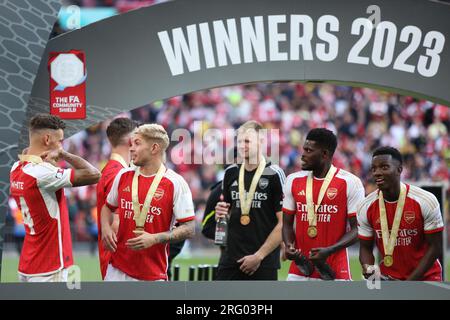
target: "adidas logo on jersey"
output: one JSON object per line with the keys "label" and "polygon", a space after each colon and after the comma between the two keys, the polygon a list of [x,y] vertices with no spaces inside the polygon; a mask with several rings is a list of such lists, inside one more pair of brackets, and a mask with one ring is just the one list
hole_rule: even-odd
{"label": "adidas logo on jersey", "polygon": [[238,186],[238,183],[236,179],[231,185],[233,187],[234,186]]}
{"label": "adidas logo on jersey", "polygon": [[305,196],[305,192],[306,191],[302,190],[297,194],[300,196]]}
{"label": "adidas logo on jersey", "polygon": [[122,192],[130,192],[131,191],[130,186],[128,186],[122,190],[124,191]]}

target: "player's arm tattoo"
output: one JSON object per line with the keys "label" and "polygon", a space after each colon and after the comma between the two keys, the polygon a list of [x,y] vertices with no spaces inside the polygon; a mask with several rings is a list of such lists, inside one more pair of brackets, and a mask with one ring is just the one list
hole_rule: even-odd
{"label": "player's arm tattoo", "polygon": [[159,243],[175,243],[186,239],[191,238],[195,235],[195,220],[193,220],[182,223],[176,228],[167,232],[161,233],[157,235],[158,244]]}
{"label": "player's arm tattoo", "polygon": [[83,158],[65,151],[61,151],[61,158],[70,164],[74,168],[73,187],[88,185],[94,184],[98,182],[101,177],[101,172],[91,164]]}

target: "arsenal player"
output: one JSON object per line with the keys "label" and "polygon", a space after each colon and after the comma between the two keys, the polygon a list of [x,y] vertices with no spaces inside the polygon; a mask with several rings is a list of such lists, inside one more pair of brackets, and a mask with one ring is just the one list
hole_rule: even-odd
{"label": "arsenal player", "polygon": [[[284,186],[283,214],[283,240],[285,244],[285,256],[291,260],[295,260],[291,264],[287,281],[301,281],[315,279],[331,280],[335,279],[344,280],[351,280],[350,270],[346,248],[357,241],[357,227],[356,212],[357,206],[364,198],[364,188],[359,178],[348,172],[332,165],[332,158],[337,145],[337,137],[330,131],[323,128],[316,128],[309,132],[303,147],[304,152],[301,158],[302,171],[289,175]],[[347,233],[347,224],[350,224],[351,230]],[[294,220],[296,224],[294,231]]]}
{"label": "arsenal player", "polygon": [[[98,244],[100,267],[102,279],[104,279],[106,274],[106,270],[111,257],[111,251],[105,250],[103,246],[101,234],[101,210],[106,201],[106,198],[112,186],[112,182],[121,169],[129,167],[130,150],[130,141],[132,132],[136,126],[132,120],[127,118],[116,118],[108,125],[106,132],[108,140],[111,146],[111,154],[108,162],[103,169],[101,178],[97,185],[97,207],[98,238]],[[114,215],[113,229],[117,232],[119,220],[118,216]]]}
{"label": "arsenal player", "polygon": [[380,267],[381,274],[389,279],[406,280],[442,281],[442,268],[437,257],[442,253],[443,222],[439,204],[434,195],[418,187],[402,183],[400,179],[402,168],[402,158],[400,153],[397,149],[390,147],[381,147],[373,152],[371,171],[377,185],[378,189],[366,197],[358,210],[358,216],[360,247],[360,260],[363,270],[363,274],[367,279],[374,271],[375,260],[373,253],[374,242],[382,255]]}
{"label": "arsenal player", "polygon": [[[26,233],[19,263],[19,277],[21,282],[51,282],[67,280],[67,268],[73,264],[71,236],[70,231],[67,205],[64,193],[64,188],[94,184],[100,179],[100,172],[85,160],[62,149],[65,125],[63,121],[56,116],[45,114],[38,114],[31,119],[29,127],[29,138],[30,144],[26,153],[18,157],[20,160],[13,165],[10,175],[10,192],[15,200],[23,215]],[[56,166],[56,162],[64,160],[73,167],[69,169],[64,169]]]}
{"label": "arsenal player", "polygon": [[277,270],[280,266],[280,253],[282,213],[282,188],[285,178],[284,173],[280,167],[267,161],[263,156],[262,147],[264,141],[261,135],[262,129],[261,124],[255,121],[248,121],[239,128],[237,134],[238,153],[245,162],[240,165],[231,165],[225,171],[222,187],[221,201],[215,207],[215,220],[225,217],[229,218],[227,243],[221,255],[217,276],[217,280],[277,280]]}
{"label": "arsenal player", "polygon": [[[194,208],[191,193],[187,183],[180,175],[165,167],[164,163],[166,150],[169,144],[169,138],[163,127],[157,124],[147,124],[134,129],[132,137],[132,144],[130,150],[132,161],[136,167],[122,169],[115,178],[111,189],[107,197],[107,201],[101,212],[102,226],[102,239],[106,248],[114,252],[107,270],[105,281],[159,280],[167,280],[168,256],[169,243],[176,242],[192,237],[195,231],[194,214]],[[111,227],[112,214],[115,210],[119,214],[120,226],[117,235]],[[179,226],[173,230],[174,219],[178,222]]]}

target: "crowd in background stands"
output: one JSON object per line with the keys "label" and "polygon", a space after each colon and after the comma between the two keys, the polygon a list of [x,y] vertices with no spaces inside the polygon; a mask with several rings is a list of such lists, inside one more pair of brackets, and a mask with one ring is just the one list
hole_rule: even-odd
{"label": "crowd in background stands", "polygon": [[[388,145],[398,148],[404,156],[403,179],[410,181],[450,181],[450,108],[427,101],[369,89],[342,86],[287,83],[277,84],[265,84],[243,85],[202,91],[149,104],[123,115],[142,123],[156,122],[162,124],[170,134],[177,128],[187,128],[193,137],[201,137],[207,128],[227,129],[236,128],[245,121],[252,119],[262,122],[266,128],[280,129],[279,164],[288,174],[300,169],[301,147],[306,133],[313,127],[326,127],[337,133],[339,143],[334,159],[335,164],[348,170],[360,177],[365,184],[367,194],[375,188],[370,176],[371,151],[380,145]],[[95,251],[96,232],[95,186],[76,188],[66,192],[75,241],[90,240]],[[83,157],[100,168],[106,163],[110,152],[105,133],[109,121],[105,121],[73,136],[65,141],[65,149]],[[210,186],[220,179],[224,168],[220,165],[182,164],[169,166],[185,177],[190,186],[196,207],[199,228]],[[115,7],[119,13],[165,1],[161,0],[64,0],[64,6],[73,4],[83,7]],[[23,236],[20,214],[11,200],[6,239],[11,239],[8,232]],[[51,37],[65,32],[56,23]],[[196,242],[206,244],[198,232]],[[192,154],[202,152],[192,144]],[[172,150],[168,149],[168,161],[172,159]],[[195,121],[203,121],[201,126],[195,125]],[[171,147],[177,145],[176,140]],[[450,198],[450,190],[446,198]]]}
{"label": "crowd in background stands", "polygon": [[[295,83],[265,84],[261,83],[205,90],[153,103],[117,116],[127,116],[141,123],[157,122],[165,127],[170,137],[175,129],[183,128],[189,130],[192,140],[190,146],[193,161],[195,152],[201,153],[202,149],[198,147],[203,133],[214,127],[224,133],[226,129],[235,129],[250,118],[259,121],[267,128],[279,129],[279,164],[288,174],[300,169],[300,158],[305,135],[313,127],[325,127],[337,133],[338,141],[334,164],[347,170],[362,178],[368,194],[375,188],[370,176],[371,151],[381,145],[389,145],[398,148],[404,156],[403,180],[412,181],[450,181],[450,108],[430,102],[365,88],[356,88],[323,84],[305,84]],[[173,150],[180,145],[178,140],[172,142],[168,152],[168,165],[183,176],[189,184],[195,203],[199,228],[210,186],[221,179],[223,165],[180,163],[179,150]],[[75,240],[96,240],[95,185],[67,190],[70,217],[73,223]],[[65,140],[65,150],[78,154],[99,168],[103,167],[109,157],[110,149],[105,132],[110,120],[96,125]],[[205,243],[198,232],[196,243]],[[174,165],[171,160],[175,160],[180,164]]]}

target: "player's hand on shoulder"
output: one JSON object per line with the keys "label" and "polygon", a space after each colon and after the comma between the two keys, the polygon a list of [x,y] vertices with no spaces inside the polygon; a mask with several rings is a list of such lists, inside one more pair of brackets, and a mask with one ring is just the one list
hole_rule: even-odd
{"label": "player's hand on shoulder", "polygon": [[63,150],[62,148],[58,148],[58,149],[49,150],[42,153],[40,156],[41,157],[43,161],[50,163],[56,166],[57,162],[60,161],[60,160],[62,156]]}

